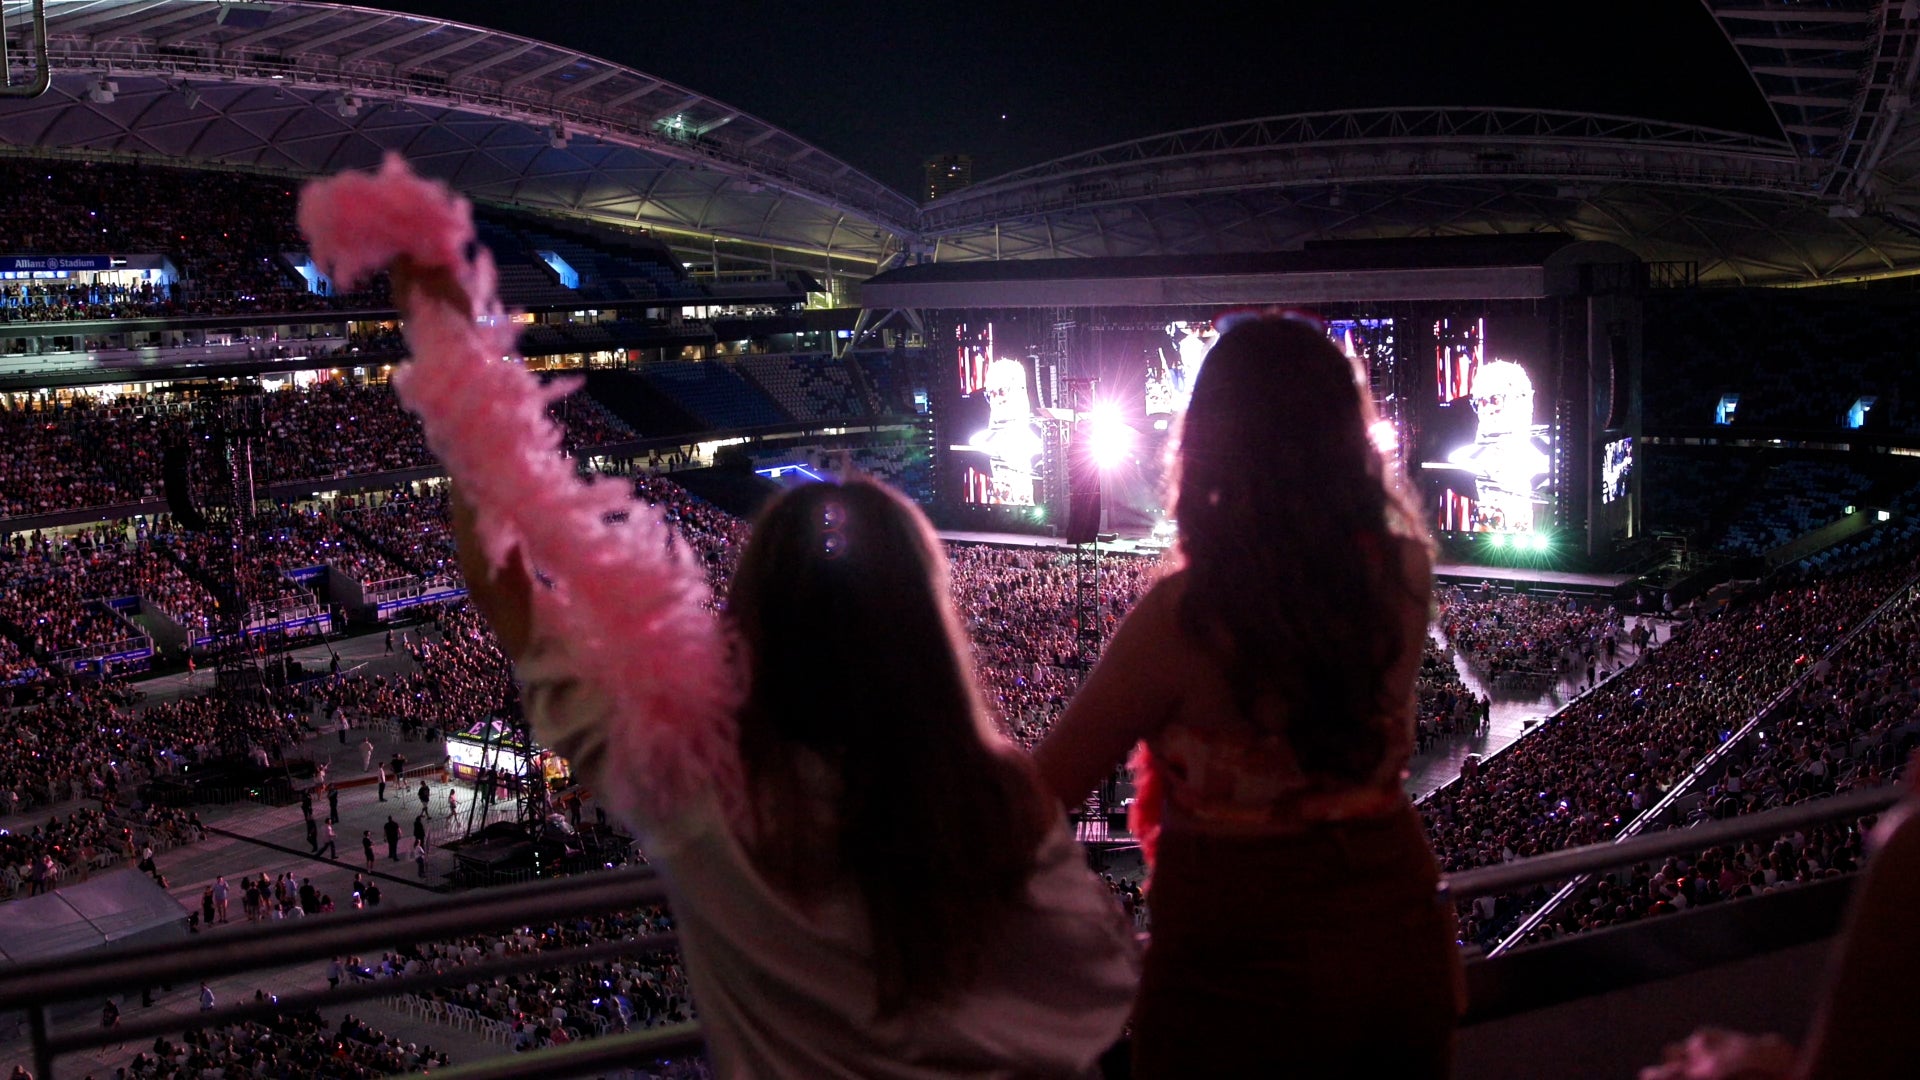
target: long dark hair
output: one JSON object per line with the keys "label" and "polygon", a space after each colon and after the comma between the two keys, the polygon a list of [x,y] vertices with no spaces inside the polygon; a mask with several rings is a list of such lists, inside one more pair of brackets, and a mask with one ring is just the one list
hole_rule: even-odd
{"label": "long dark hair", "polygon": [[989,939],[994,921],[1022,901],[1050,811],[1031,764],[994,733],[976,692],[966,644],[950,606],[945,560],[923,516],[909,502],[876,482],[857,481],[799,487],[778,497],[760,514],[731,586],[727,608],[752,672],[740,723],[741,748],[755,814],[753,858],[770,880],[800,896],[849,880],[857,886],[870,916],[880,1008],[890,1014],[915,1001],[941,999],[964,987],[977,968],[978,942]]}
{"label": "long dark hair", "polygon": [[1407,618],[1425,615],[1431,582],[1410,579],[1403,544],[1424,544],[1415,516],[1372,440],[1375,412],[1361,372],[1316,326],[1292,317],[1243,318],[1228,328],[1205,359],[1181,431],[1175,511],[1187,566],[1180,617],[1187,634],[1220,660],[1244,718],[1256,721],[1256,703],[1272,701],[1294,754],[1307,774],[1353,784],[1374,776],[1388,752],[1385,718],[1402,715],[1408,704],[1385,678],[1407,650]]}

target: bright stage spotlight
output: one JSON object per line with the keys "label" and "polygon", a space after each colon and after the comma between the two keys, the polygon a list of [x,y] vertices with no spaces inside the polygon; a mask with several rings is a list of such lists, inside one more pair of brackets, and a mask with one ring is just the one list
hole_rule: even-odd
{"label": "bright stage spotlight", "polygon": [[1135,434],[1121,416],[1118,407],[1109,403],[1097,404],[1089,411],[1085,428],[1088,455],[1097,468],[1106,472],[1128,461],[1135,439]]}
{"label": "bright stage spotlight", "polygon": [[1398,449],[1398,434],[1391,421],[1379,420],[1369,427],[1368,433],[1369,439],[1377,452],[1386,457],[1392,457]]}

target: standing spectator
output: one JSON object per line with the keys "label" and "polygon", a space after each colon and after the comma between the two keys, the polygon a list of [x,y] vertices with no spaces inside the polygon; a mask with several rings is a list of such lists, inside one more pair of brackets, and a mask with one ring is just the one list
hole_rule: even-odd
{"label": "standing spectator", "polygon": [[199,985],[199,993],[200,1011],[205,1012],[212,1011],[216,1005],[216,998],[214,992],[204,980]]}
{"label": "standing spectator", "polygon": [[324,849],[328,858],[337,860],[336,832],[332,821],[328,821],[322,827],[322,842],[314,853],[319,854],[320,850]]}
{"label": "standing spectator", "polygon": [[447,788],[448,816],[450,821],[456,817],[458,812],[458,805],[457,786],[450,782]]}
{"label": "standing spectator", "polygon": [[416,818],[413,829],[413,837],[416,844],[422,847],[426,845],[428,836],[427,819],[427,813],[423,810]]}
{"label": "standing spectator", "polygon": [[388,775],[386,765],[382,764],[379,769],[377,780],[378,785],[377,790],[378,801],[385,802],[385,794],[388,782]]}
{"label": "standing spectator", "polygon": [[428,850],[423,840],[416,836],[410,851],[410,856],[416,863],[419,877],[424,880],[427,876],[427,870]]}
{"label": "standing spectator", "polygon": [[[376,748],[370,737],[365,737],[361,745],[363,760],[362,772],[368,771],[372,766],[372,758]],[[384,777],[381,783],[384,787]]]}
{"label": "standing spectator", "polygon": [[363,850],[366,863],[369,868],[374,866],[376,859],[374,844],[370,830],[363,830]]}
{"label": "standing spectator", "polygon": [[1428,622],[1431,566],[1418,510],[1404,497],[1368,436],[1376,422],[1364,375],[1316,326],[1271,315],[1232,324],[1209,353],[1188,408],[1179,454],[1176,511],[1185,569],[1161,581],[1129,614],[1037,756],[1041,770],[1063,802],[1075,806],[1140,743],[1135,829],[1153,866],[1153,936],[1133,1017],[1135,1077],[1301,1075],[1447,1076],[1462,985],[1453,921],[1435,899],[1438,868],[1399,777],[1412,751],[1414,686]]}
{"label": "standing spectator", "polygon": [[229,921],[228,914],[231,889],[224,876],[220,874],[212,887],[212,893],[219,922],[224,923]]}
{"label": "standing spectator", "polygon": [[430,790],[427,781],[423,779],[418,790],[418,797],[423,813],[427,810],[430,804]]}
{"label": "standing spectator", "polygon": [[398,861],[397,847],[401,836],[401,828],[390,814],[383,827],[384,835],[389,854],[390,861]]}

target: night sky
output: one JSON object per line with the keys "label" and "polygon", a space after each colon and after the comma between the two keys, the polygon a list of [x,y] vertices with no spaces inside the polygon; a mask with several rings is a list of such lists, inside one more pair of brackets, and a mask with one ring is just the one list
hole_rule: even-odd
{"label": "night sky", "polygon": [[921,160],[938,153],[972,153],[978,179],[1105,144],[1210,123],[1295,112],[1392,105],[1504,105],[1614,113],[1776,134],[1764,102],[1704,5],[1687,0],[1623,0],[1587,5],[1528,2],[1267,4],[1283,15],[1247,15],[1247,4],[1185,3],[1171,6],[1182,18],[1132,16],[1126,6],[975,3],[920,4],[861,2],[767,5],[709,0],[677,3],[462,0],[369,0],[375,6],[476,24],[579,49],[667,79],[781,126],[907,194],[919,189]]}

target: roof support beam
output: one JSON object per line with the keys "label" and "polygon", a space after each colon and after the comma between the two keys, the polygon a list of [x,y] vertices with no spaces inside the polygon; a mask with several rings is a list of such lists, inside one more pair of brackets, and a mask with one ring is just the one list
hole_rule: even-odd
{"label": "roof support beam", "polygon": [[1811,108],[1851,108],[1852,100],[1848,98],[1825,96],[1793,95],[1779,95],[1766,98],[1771,102],[1782,105]]}
{"label": "roof support beam", "polygon": [[501,53],[486,57],[467,67],[449,74],[449,83],[469,78],[479,73],[515,59],[524,54],[542,46],[535,42],[524,42],[518,46]]}
{"label": "roof support beam", "polygon": [[683,112],[687,109],[699,104],[703,99],[700,95],[689,95],[677,103],[662,111],[655,112],[651,119],[656,124],[660,122]]}
{"label": "roof support beam", "polygon": [[1714,8],[1713,13],[1717,18],[1752,22],[1835,23],[1860,24],[1870,22],[1873,16],[1871,12],[1822,9],[1797,6],[1792,8]]}
{"label": "roof support beam", "polygon": [[56,16],[49,20],[51,34],[64,34],[73,33],[94,25],[115,19],[133,16],[169,4],[173,0],[151,0],[143,6],[135,7],[111,8],[88,15],[82,15],[71,18],[60,18]]}
{"label": "roof support beam", "polygon": [[1789,65],[1757,65],[1750,68],[1754,75],[1793,78],[1849,80],[1859,75],[1856,69]]}
{"label": "roof support beam", "polygon": [[[441,58],[452,55],[472,46],[486,41],[490,35],[482,33],[469,33],[459,40],[440,47],[422,55],[395,65],[396,73],[405,74],[419,69]],[[435,29],[449,29],[442,26]]]}
{"label": "roof support beam", "polygon": [[144,31],[178,23],[191,18],[206,18],[212,26],[213,7],[183,9],[178,7],[169,7],[156,16],[109,28],[106,32],[108,39],[135,37]]}
{"label": "roof support beam", "polygon": [[650,79],[643,86],[624,92],[606,103],[606,108],[617,108],[646,95],[665,84],[662,80]]}
{"label": "roof support beam", "polygon": [[1866,51],[1869,43],[1861,39],[1823,38],[1748,37],[1733,37],[1733,44],[1737,46],[1788,51],[1808,51],[1841,53]]}
{"label": "roof support beam", "polygon": [[353,63],[369,60],[383,53],[444,29],[440,24],[428,23],[408,31],[396,37],[380,40],[371,45],[341,57],[342,63]]}
{"label": "roof support beam", "polygon": [[502,83],[502,92],[511,92],[523,86],[581,61],[582,57],[572,54],[566,54],[559,58],[523,74],[510,78]]}
{"label": "roof support beam", "polygon": [[589,76],[567,85],[553,93],[553,100],[557,102],[573,96],[623,73],[623,69],[613,66],[608,66]]}
{"label": "roof support beam", "polygon": [[[243,48],[279,35],[290,34],[317,23],[342,16],[341,11],[321,10],[286,22],[267,26],[261,29],[221,43],[223,49]],[[178,36],[162,44],[211,31],[214,27],[208,27]]]}
{"label": "roof support beam", "polygon": [[341,28],[316,38],[302,41],[297,48],[291,51],[293,55],[311,54],[336,41],[386,25],[392,19],[384,19],[371,26],[356,20]]}

